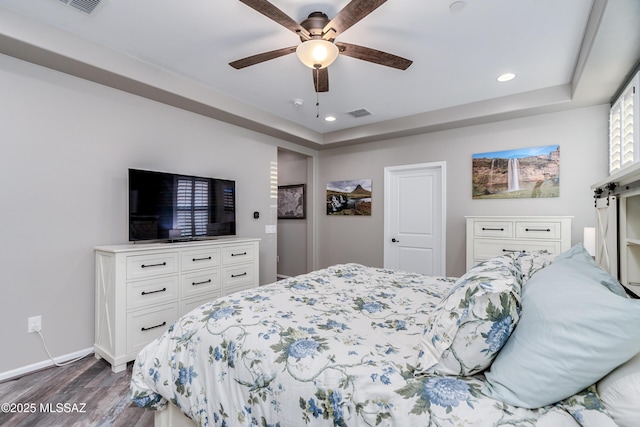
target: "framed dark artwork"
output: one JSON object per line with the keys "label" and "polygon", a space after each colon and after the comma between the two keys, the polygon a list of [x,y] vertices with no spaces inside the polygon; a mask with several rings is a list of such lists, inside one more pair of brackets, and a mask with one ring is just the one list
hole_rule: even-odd
{"label": "framed dark artwork", "polygon": [[560,189],[560,145],[548,145],[510,150],[473,154],[472,159],[472,199],[548,198],[559,197]]}
{"label": "framed dark artwork", "polygon": [[306,197],[305,184],[292,185],[278,186],[278,219],[306,219]]}

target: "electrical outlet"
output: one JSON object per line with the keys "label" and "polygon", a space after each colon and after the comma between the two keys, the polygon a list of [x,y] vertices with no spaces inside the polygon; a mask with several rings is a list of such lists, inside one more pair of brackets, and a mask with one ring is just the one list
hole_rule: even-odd
{"label": "electrical outlet", "polygon": [[28,333],[35,333],[41,331],[42,323],[42,321],[41,316],[36,316],[28,318]]}

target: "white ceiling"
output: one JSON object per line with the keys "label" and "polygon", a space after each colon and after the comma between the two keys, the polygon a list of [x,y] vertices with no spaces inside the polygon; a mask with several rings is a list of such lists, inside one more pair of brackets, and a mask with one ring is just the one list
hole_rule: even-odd
{"label": "white ceiling", "polygon": [[[90,64],[87,48],[125,57],[148,68],[180,76],[212,95],[197,102],[211,107],[207,114],[233,123],[239,114],[245,116],[238,124],[311,146],[364,141],[570,107],[607,102],[640,56],[640,0],[465,0],[452,7],[453,0],[390,0],[339,36],[336,41],[358,44],[398,55],[415,61],[405,72],[341,55],[329,69],[330,92],[320,94],[317,108],[311,70],[302,65],[293,54],[239,70],[229,67],[228,62],[258,53],[299,44],[298,36],[237,0],[105,0],[89,15],[58,0],[0,0],[0,14],[15,24],[13,29],[1,30],[0,51],[74,74],[58,63],[71,57]],[[349,0],[272,0],[273,4],[298,22],[314,11],[322,11],[332,18]],[[48,45],[55,36],[68,46],[82,39],[84,51],[59,48],[57,60],[43,59],[43,52],[56,51]],[[347,112],[364,108],[374,113],[370,117],[352,118]],[[496,78],[507,71],[518,75],[511,82],[499,83]],[[28,53],[24,43],[41,50],[38,55]],[[330,124],[322,118],[330,113],[338,119]],[[292,100],[301,99],[305,104],[296,107]],[[127,74],[113,65],[112,73]],[[179,92],[165,87],[166,92]]]}

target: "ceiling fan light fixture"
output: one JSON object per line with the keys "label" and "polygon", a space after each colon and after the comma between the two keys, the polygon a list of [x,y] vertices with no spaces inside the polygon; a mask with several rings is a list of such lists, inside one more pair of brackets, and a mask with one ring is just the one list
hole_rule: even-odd
{"label": "ceiling fan light fixture", "polygon": [[326,40],[317,38],[319,39],[313,39],[302,42],[296,49],[296,53],[301,62],[306,66],[313,69],[322,69],[327,67],[333,63],[339,54],[339,49],[335,44]]}

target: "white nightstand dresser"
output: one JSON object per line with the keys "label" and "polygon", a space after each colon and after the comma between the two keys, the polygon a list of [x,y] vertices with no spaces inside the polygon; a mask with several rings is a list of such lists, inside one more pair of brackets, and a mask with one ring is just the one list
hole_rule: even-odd
{"label": "white nightstand dresser", "polygon": [[558,254],[571,248],[571,225],[573,216],[517,216],[513,217],[501,216],[467,216],[466,221],[466,266],[467,270],[480,262],[490,258],[510,252],[526,252],[534,250],[547,250],[553,254]]}

